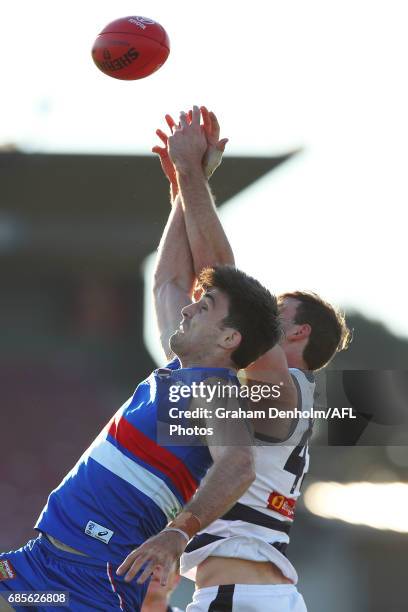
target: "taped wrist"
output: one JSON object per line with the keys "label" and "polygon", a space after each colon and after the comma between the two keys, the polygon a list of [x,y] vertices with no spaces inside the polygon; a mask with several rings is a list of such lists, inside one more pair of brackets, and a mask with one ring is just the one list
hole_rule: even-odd
{"label": "taped wrist", "polygon": [[190,540],[197,532],[201,530],[201,521],[197,516],[190,512],[181,512],[178,516],[169,523],[168,522],[167,528],[171,528],[178,529],[182,531],[188,535]]}

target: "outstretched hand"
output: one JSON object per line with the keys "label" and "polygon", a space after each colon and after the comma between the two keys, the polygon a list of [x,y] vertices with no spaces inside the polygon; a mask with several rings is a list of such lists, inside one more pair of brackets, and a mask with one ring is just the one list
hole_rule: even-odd
{"label": "outstretched hand", "polygon": [[201,170],[202,162],[204,154],[207,148],[207,142],[204,131],[200,123],[201,119],[200,108],[194,105],[191,115],[184,112],[180,112],[179,124],[175,128],[172,134],[168,139],[168,149],[170,157],[175,167],[177,172],[189,172],[196,169]]}
{"label": "outstretched hand", "polygon": [[167,531],[165,530],[150,538],[140,546],[129,554],[116,571],[118,575],[125,575],[125,581],[130,582],[143,567],[143,570],[136,582],[140,584],[145,582],[153,572],[157,570],[160,577],[160,585],[166,586],[169,574],[174,566],[178,561],[185,549],[187,542],[183,535],[175,531]]}
{"label": "outstretched hand", "polygon": [[208,111],[205,106],[201,106],[200,109],[204,124],[204,129],[208,145],[203,160],[203,168],[207,177],[209,179],[220,164],[228,139],[226,138],[220,140],[220,126],[216,115],[212,111]]}
{"label": "outstretched hand", "polygon": [[[156,134],[160,139],[164,145],[164,148],[157,145],[152,148],[152,152],[156,153],[159,156],[162,169],[165,175],[169,181],[172,189],[176,194],[178,190],[176,170],[171,159],[170,158],[168,148],[168,136],[161,129],[157,129]],[[175,127],[175,123],[173,119],[170,115],[166,114],[165,119],[169,128],[171,133],[172,133]]]}
{"label": "outstretched hand", "polygon": [[[205,174],[209,179],[215,170],[221,163],[226,144],[229,141],[226,138],[219,140],[220,132],[220,127],[216,115],[204,106],[201,106],[198,113],[196,106],[196,120],[200,118],[200,112],[203,120],[203,125],[199,127],[205,135],[207,143],[207,147],[202,158],[202,166]],[[164,174],[168,179],[171,185],[174,196],[178,191],[176,169],[169,154],[169,148],[168,144],[169,136],[159,128],[155,132],[162,142],[164,146],[156,146],[152,148],[152,152],[158,154]],[[180,116],[180,122],[178,126],[169,114],[164,115],[172,136],[176,130],[182,128],[182,122],[184,127],[191,124],[193,119],[193,111],[190,110],[187,114],[183,113]]]}

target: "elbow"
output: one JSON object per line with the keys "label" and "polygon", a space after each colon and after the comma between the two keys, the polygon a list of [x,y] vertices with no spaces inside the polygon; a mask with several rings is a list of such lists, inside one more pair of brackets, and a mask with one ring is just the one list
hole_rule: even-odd
{"label": "elbow", "polygon": [[166,290],[169,286],[176,284],[174,278],[165,278],[160,274],[155,274],[153,280],[153,294],[155,298],[160,301],[165,298]]}
{"label": "elbow", "polygon": [[153,285],[152,290],[153,288],[153,294],[156,299],[161,297],[160,296],[163,288],[163,283],[160,278],[155,276],[153,281]]}
{"label": "elbow", "polygon": [[163,289],[169,281],[169,277],[157,270],[154,272],[153,279],[153,291],[155,295],[159,295]]}

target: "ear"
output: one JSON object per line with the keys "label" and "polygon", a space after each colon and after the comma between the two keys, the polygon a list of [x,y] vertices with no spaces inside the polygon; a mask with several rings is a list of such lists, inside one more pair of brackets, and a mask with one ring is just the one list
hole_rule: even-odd
{"label": "ear", "polygon": [[223,348],[232,352],[241,344],[242,336],[239,331],[233,328],[226,328],[223,332],[220,340],[220,344]]}
{"label": "ear", "polygon": [[307,340],[311,334],[312,328],[308,323],[296,325],[292,328],[291,332],[286,335],[286,339],[291,342],[295,342]]}

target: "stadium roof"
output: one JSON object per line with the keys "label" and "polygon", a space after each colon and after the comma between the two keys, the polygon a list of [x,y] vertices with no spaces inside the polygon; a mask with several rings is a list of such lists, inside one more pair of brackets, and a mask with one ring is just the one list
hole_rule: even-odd
{"label": "stadium roof", "polygon": [[[32,154],[5,151],[0,154],[0,177],[3,195],[0,210],[0,254],[3,260],[11,258],[14,266],[27,262],[27,257],[39,259],[47,269],[83,260],[93,267],[107,266],[111,268],[134,266],[157,246],[169,209],[168,185],[164,178],[157,158],[151,155],[147,156]],[[212,180],[212,185],[218,204],[225,202],[286,160],[288,156],[280,157],[227,157]]]}

